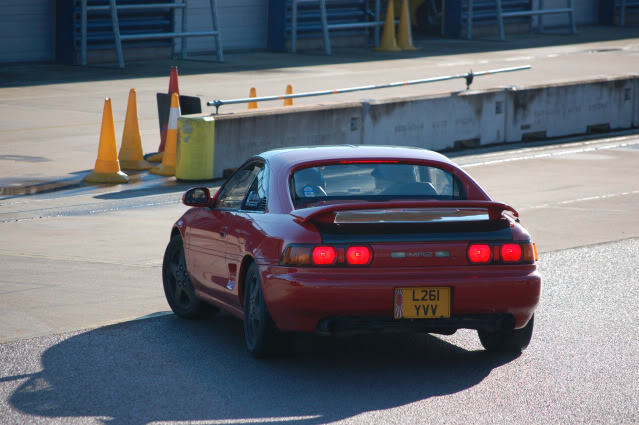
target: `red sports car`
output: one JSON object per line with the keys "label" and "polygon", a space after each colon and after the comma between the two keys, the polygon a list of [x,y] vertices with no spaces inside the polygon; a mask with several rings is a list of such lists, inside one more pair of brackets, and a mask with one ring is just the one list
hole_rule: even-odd
{"label": "red sports car", "polygon": [[251,158],[235,171],[212,198],[207,187],[192,188],[183,195],[183,203],[192,207],[174,224],[163,261],[163,283],[168,304],[177,315],[187,318],[200,317],[221,308],[244,320],[245,342],[250,353],[257,358],[274,353],[295,332],[340,334],[353,332],[412,331],[451,334],[462,328],[477,330],[482,344],[487,350],[519,352],[529,344],[533,332],[534,312],[540,298],[541,280],[537,270],[537,248],[512,207],[492,200],[469,175],[444,156],[425,149],[371,146],[328,146],[272,150]]}

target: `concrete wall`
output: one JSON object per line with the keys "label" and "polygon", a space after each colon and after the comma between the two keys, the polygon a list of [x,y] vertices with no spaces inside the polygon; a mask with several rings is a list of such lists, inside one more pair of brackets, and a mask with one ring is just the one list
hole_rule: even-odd
{"label": "concrete wall", "polygon": [[350,144],[394,145],[421,147],[441,151],[458,148],[535,140],[639,127],[639,76],[632,75],[626,77],[532,87],[518,87],[481,91],[466,91],[442,95],[343,103],[331,105],[303,106],[250,110],[245,112],[214,116],[214,164],[213,175],[199,176],[201,180],[222,177],[226,169],[235,168],[250,156],[268,150],[281,147]]}

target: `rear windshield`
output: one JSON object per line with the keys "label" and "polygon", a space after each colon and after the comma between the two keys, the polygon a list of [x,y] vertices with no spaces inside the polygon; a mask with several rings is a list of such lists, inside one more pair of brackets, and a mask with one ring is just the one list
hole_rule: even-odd
{"label": "rear windshield", "polygon": [[338,200],[352,200],[381,201],[393,199],[426,199],[457,200],[465,198],[459,183],[453,174],[446,170],[432,166],[395,163],[368,163],[367,162],[328,165],[301,169],[293,173],[290,183],[292,201],[297,209],[323,201]]}

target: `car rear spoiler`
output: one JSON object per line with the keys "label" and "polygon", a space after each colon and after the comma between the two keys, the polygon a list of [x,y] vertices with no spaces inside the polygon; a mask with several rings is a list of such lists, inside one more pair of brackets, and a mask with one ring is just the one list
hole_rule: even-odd
{"label": "car rear spoiler", "polygon": [[343,211],[372,210],[392,210],[411,209],[416,210],[433,209],[486,210],[490,220],[497,220],[501,218],[504,212],[509,212],[518,220],[519,216],[518,212],[512,207],[503,203],[492,201],[395,201],[391,202],[363,202],[335,204],[294,210],[290,213],[298,221],[302,223],[308,222],[323,215]]}

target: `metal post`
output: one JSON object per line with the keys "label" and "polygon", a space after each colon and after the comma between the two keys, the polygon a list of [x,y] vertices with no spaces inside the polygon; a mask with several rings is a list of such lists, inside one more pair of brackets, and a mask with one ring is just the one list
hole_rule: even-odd
{"label": "metal post", "polygon": [[[379,21],[380,20],[381,10],[381,4],[380,0],[375,0],[375,21]],[[374,42],[375,46],[378,46],[380,42],[380,27],[375,25],[374,30]]]}
{"label": "metal post", "polygon": [[[187,22],[187,7],[183,7],[181,11],[181,31],[182,33],[186,32]],[[188,37],[181,37],[181,55],[182,59],[186,59],[187,55],[187,43]],[[176,9],[173,9],[174,24],[175,23]],[[173,39],[173,45],[175,46],[178,40]],[[182,3],[187,3],[187,1],[183,0]]]}
{"label": "metal post", "polygon": [[467,30],[466,28],[467,34],[467,39],[470,40],[472,39],[472,30],[473,10],[473,0],[468,0],[467,21]]}
{"label": "metal post", "polygon": [[499,35],[500,40],[503,41],[505,40],[505,34],[503,21],[502,6],[501,0],[497,0],[496,2],[497,14],[498,25]]}
{"label": "metal post", "polygon": [[568,7],[571,9],[570,14],[570,18],[571,34],[576,34],[576,27],[574,14],[574,10],[572,2],[572,0],[568,0]]}
{"label": "metal post", "polygon": [[625,0],[621,0],[620,11],[620,26],[625,26],[625,10],[626,4],[625,6],[626,1]]}
{"label": "metal post", "polygon": [[82,0],[81,3],[81,62],[82,66],[87,66],[87,0]]}
{"label": "metal post", "polygon": [[321,23],[324,43],[325,51],[325,55],[331,55],[331,49],[329,36],[328,31],[327,13],[326,8],[326,0],[320,0],[320,7]]}
{"label": "metal post", "polygon": [[[543,25],[543,14],[541,14],[537,16],[538,22],[538,32],[541,33],[542,33],[544,28]],[[544,8],[543,4],[544,0],[539,0],[539,9],[541,10],[545,9]]]}
{"label": "metal post", "polygon": [[116,53],[118,62],[120,68],[124,68],[124,63],[122,49],[117,11],[116,0],[110,0],[110,4],[112,23],[115,42]]}
{"label": "metal post", "polygon": [[296,53],[297,26],[297,0],[292,0],[292,15],[291,20],[292,18],[291,25],[291,45],[290,50],[292,53]]}
{"label": "metal post", "polygon": [[221,31],[219,25],[219,21],[217,11],[217,6],[215,0],[210,0],[212,18],[213,30],[217,32],[215,39],[217,60],[220,62],[223,62],[223,52],[221,36]]}

